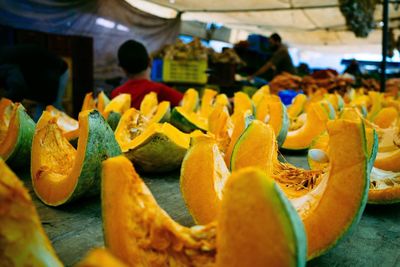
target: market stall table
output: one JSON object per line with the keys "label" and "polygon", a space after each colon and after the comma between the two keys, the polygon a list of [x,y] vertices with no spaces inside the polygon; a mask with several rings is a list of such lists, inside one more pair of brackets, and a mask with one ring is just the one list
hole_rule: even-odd
{"label": "market stall table", "polygon": [[[378,206],[368,205],[359,224],[355,228],[352,233],[326,254],[308,263],[309,266],[400,266],[400,205],[394,205]],[[25,173],[17,173],[22,177],[31,194],[43,224],[45,230],[53,244],[57,253],[66,266],[72,266],[80,260],[90,248],[103,246],[103,239],[100,198],[83,199],[60,208],[53,208],[45,206],[35,195],[31,186],[29,174]],[[187,226],[193,225],[193,221],[184,204],[179,187],[179,173],[175,172],[165,175],[145,176],[144,180],[156,198],[160,206],[168,212],[170,216],[180,223]],[[297,166],[307,168],[307,161],[304,155],[285,155],[286,159]]]}

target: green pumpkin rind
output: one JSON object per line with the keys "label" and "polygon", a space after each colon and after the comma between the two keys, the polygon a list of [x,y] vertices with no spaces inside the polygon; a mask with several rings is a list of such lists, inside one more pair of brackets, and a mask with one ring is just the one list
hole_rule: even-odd
{"label": "green pumpkin rind", "polygon": [[286,138],[289,128],[290,122],[289,117],[287,113],[287,109],[285,105],[282,103],[281,102],[283,112],[282,116],[282,126],[280,131],[276,138],[277,139],[278,147],[281,147],[283,144]]}
{"label": "green pumpkin rind", "polygon": [[35,129],[35,123],[26,112],[24,107],[20,104],[17,108],[16,114],[19,125],[18,135],[16,143],[12,152],[8,156],[6,155],[3,156],[8,165],[14,167],[19,167],[27,165],[30,162],[32,142]]}
{"label": "green pumpkin rind", "polygon": [[[73,193],[67,201],[71,201],[84,195],[87,196],[95,195],[100,192],[101,172],[101,165],[102,161],[108,158],[120,155],[122,152],[115,138],[112,130],[102,116],[96,109],[90,112],[88,118],[89,132],[83,164],[78,182]],[[81,145],[84,140],[80,141],[78,138],[78,147]]]}
{"label": "green pumpkin rind", "polygon": [[206,133],[207,129],[205,129],[191,121],[187,118],[180,112],[175,108],[174,108],[171,113],[170,119],[170,123],[177,128],[182,131],[186,133],[189,133],[195,130],[200,130]]}
{"label": "green pumpkin rind", "polygon": [[107,122],[113,131],[115,131],[121,118],[121,114],[117,112],[111,111],[107,118]]}
{"label": "green pumpkin rind", "polygon": [[165,135],[160,133],[155,133],[139,146],[126,152],[125,153],[126,157],[128,158],[144,171],[153,173],[166,172],[174,170],[180,167],[187,150],[184,148],[177,145]]}

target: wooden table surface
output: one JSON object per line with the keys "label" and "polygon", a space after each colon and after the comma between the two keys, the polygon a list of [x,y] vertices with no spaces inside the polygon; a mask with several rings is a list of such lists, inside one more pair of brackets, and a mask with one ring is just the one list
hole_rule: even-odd
{"label": "wooden table surface", "polygon": [[[375,206],[368,205],[360,222],[348,236],[326,254],[309,262],[307,266],[400,266],[400,205]],[[84,199],[60,208],[50,208],[41,203],[36,197],[31,186],[28,173],[20,174],[29,189],[45,229],[59,256],[66,266],[72,266],[80,260],[90,248],[103,246],[103,238],[100,201],[99,197]],[[179,187],[179,172],[161,176],[148,176],[144,179],[160,205],[177,221],[183,225],[190,226],[193,222],[182,200]],[[308,167],[305,157],[300,155],[285,156],[288,161],[300,167]]]}

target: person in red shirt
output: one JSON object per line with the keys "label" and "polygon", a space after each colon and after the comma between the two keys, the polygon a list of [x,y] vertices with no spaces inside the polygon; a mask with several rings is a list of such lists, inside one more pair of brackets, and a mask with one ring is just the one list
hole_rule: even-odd
{"label": "person in red shirt", "polygon": [[142,101],[145,95],[151,92],[157,93],[158,101],[169,101],[172,106],[178,106],[184,95],[180,92],[161,83],[154,82],[150,80],[150,63],[151,61],[147,51],[143,44],[133,40],[128,40],[119,47],[118,54],[119,65],[124,71],[128,79],[129,80],[112,91],[111,96],[113,98],[122,93],[127,93],[131,95],[131,106],[139,110]]}

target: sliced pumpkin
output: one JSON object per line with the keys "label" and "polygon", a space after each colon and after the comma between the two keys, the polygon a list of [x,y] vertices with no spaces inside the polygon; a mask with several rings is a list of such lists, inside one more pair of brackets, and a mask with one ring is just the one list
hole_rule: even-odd
{"label": "sliced pumpkin", "polygon": [[77,267],[127,267],[127,265],[126,265],[110,253],[107,249],[101,248],[95,248],[97,249],[93,249],[85,256],[86,257],[75,266]]}
{"label": "sliced pumpkin", "polygon": [[1,124],[0,131],[0,155],[10,166],[17,167],[26,165],[30,158],[31,148],[35,125],[34,121],[29,116],[26,112],[24,107],[19,103],[14,104],[6,100],[3,100],[1,106],[0,113]]}
{"label": "sliced pumpkin", "polygon": [[38,215],[27,189],[23,185],[23,184],[12,171],[8,167],[0,157],[0,237],[1,241],[0,260],[0,266],[25,266],[46,267],[50,266],[59,267],[63,266],[57,256],[50,242],[43,229]]}
{"label": "sliced pumpkin", "polygon": [[288,116],[291,118],[295,118],[299,116],[302,112],[303,113],[305,105],[307,101],[307,96],[303,94],[298,94],[293,98],[292,103],[287,109]]}
{"label": "sliced pumpkin", "polygon": [[200,130],[204,132],[206,132],[208,127],[207,126],[207,121],[206,117],[202,117],[197,114],[193,112],[187,112],[181,107],[174,107],[171,113],[170,119],[170,123],[176,127],[180,130],[186,133],[189,133],[195,130]]}
{"label": "sliced pumpkin", "polygon": [[215,106],[220,106],[218,105],[226,106],[229,110],[231,107],[228,97],[226,96],[228,95],[223,94],[218,94],[215,99],[214,107]]}
{"label": "sliced pumpkin", "polygon": [[154,116],[152,115],[156,112],[158,104],[157,93],[153,92],[151,92],[144,96],[144,97],[140,105],[140,111],[144,116],[149,117]]}
{"label": "sliced pumpkin", "polygon": [[288,131],[287,135],[282,147],[287,150],[303,150],[308,148],[311,144],[314,138],[326,130],[326,122],[330,119],[329,114],[324,107],[324,105],[319,102],[315,103],[311,103],[307,110],[307,117],[306,121],[303,126],[296,130]]}
{"label": "sliced pumpkin", "polygon": [[199,96],[198,91],[192,88],[189,88],[184,94],[181,105],[183,110],[186,112],[190,113],[191,112],[196,112],[199,104]]}
{"label": "sliced pumpkin", "polygon": [[393,151],[383,152],[379,152],[377,155],[374,165],[376,167],[383,170],[395,172],[400,172],[400,148],[397,149]]}
{"label": "sliced pumpkin", "polygon": [[[274,178],[291,201],[301,217],[306,229],[308,244],[308,258],[310,259],[322,254],[332,247],[347,234],[352,227],[358,222],[365,207],[367,199],[369,183],[369,174],[373,159],[367,149],[367,142],[363,124],[356,122],[341,120],[328,121],[329,147],[329,167],[320,171],[309,171],[298,168],[286,163],[281,163],[269,155],[277,155],[275,144],[271,142],[267,145],[257,147],[259,156],[250,160],[246,157],[238,156],[255,153],[254,147],[250,147],[248,143],[258,143],[254,140],[271,139],[271,132],[261,128],[247,128],[238,142],[232,155],[232,162],[237,162],[234,166],[241,168],[249,166],[260,166],[267,174],[271,173]],[[370,151],[376,151],[377,142],[373,142],[373,147]]]}
{"label": "sliced pumpkin", "polygon": [[182,163],[180,175],[180,188],[187,207],[196,223],[201,224],[208,224],[216,219],[222,197],[222,190],[230,173],[226,166],[217,144],[214,138],[205,136],[195,137],[190,148],[186,154]]}
{"label": "sliced pumpkin", "polygon": [[157,105],[155,113],[148,117],[149,121],[148,124],[157,123],[161,123],[169,121],[170,117],[170,102],[168,101],[163,101]]}
{"label": "sliced pumpkin", "polygon": [[274,130],[277,138],[278,146],[282,145],[285,139],[288,132],[289,123],[289,119],[287,113],[285,105],[280,101],[279,97],[272,95],[263,95],[265,96],[261,99],[256,107],[255,118],[259,120],[269,124]]}
{"label": "sliced pumpkin", "polygon": [[397,122],[399,119],[399,114],[396,108],[392,107],[385,107],[380,110],[374,118],[372,122],[381,128],[387,128],[395,126]]}
{"label": "sliced pumpkin", "polygon": [[101,114],[102,113],[103,113],[106,106],[110,103],[110,99],[107,96],[102,90],[98,95],[97,98],[97,108]]}
{"label": "sliced pumpkin", "polygon": [[[223,267],[238,266],[265,266],[269,263],[281,260],[294,266],[305,266],[305,245],[304,234],[295,213],[271,180],[258,171],[253,169],[241,172],[231,177],[232,181],[223,193],[228,197],[223,199],[221,212],[217,223],[212,223],[204,226],[184,227],[172,220],[165,211],[160,208],[149,190],[140,178],[129,161],[123,157],[114,157],[103,162],[102,175],[102,198],[103,226],[106,247],[121,260],[131,266],[219,266]],[[253,265],[245,265],[249,262],[257,263]],[[240,248],[245,251],[237,253]],[[265,212],[260,215],[260,210]],[[234,239],[236,243],[229,241]]]}
{"label": "sliced pumpkin", "polygon": [[33,187],[36,194],[46,205],[53,206],[58,206],[79,198],[79,197],[95,195],[99,192],[100,182],[99,178],[101,161],[109,157],[119,155],[121,151],[112,131],[101,115],[97,110],[90,110],[79,113],[79,136],[77,148],[76,150],[63,135],[61,130],[58,126],[56,120],[49,112],[45,111],[42,115],[37,124],[32,144],[31,173]]}
{"label": "sliced pumpkin", "polygon": [[371,101],[371,106],[369,110],[367,118],[369,119],[367,120],[373,121],[375,117],[379,112],[382,108],[383,96],[384,95],[378,92],[370,91],[369,90],[368,95]]}
{"label": "sliced pumpkin", "polygon": [[234,95],[234,113],[239,113],[244,111],[249,110],[253,113],[254,111],[254,107],[253,103],[250,98],[246,93],[242,92],[236,92]]}
{"label": "sliced pumpkin", "polygon": [[218,217],[217,238],[217,266],[241,267],[246,266],[305,266],[307,252],[305,231],[300,219],[293,207],[273,180],[261,170],[254,168],[245,168],[233,174],[228,180],[224,189],[220,212]]}
{"label": "sliced pumpkin", "polygon": [[89,110],[94,109],[97,107],[96,102],[93,96],[93,94],[94,93],[90,92],[86,94],[82,105],[81,111]]}
{"label": "sliced pumpkin", "polygon": [[270,89],[269,85],[264,85],[256,91],[253,95],[251,99],[254,105],[257,106],[259,101],[261,100],[264,95],[266,95],[270,94]]}
{"label": "sliced pumpkin", "polygon": [[129,94],[120,94],[111,100],[108,105],[104,108],[104,112],[103,113],[106,119],[107,119],[110,113],[113,112],[118,113],[122,115],[125,111],[129,109],[131,104],[131,95]]}
{"label": "sliced pumpkin", "polygon": [[77,120],[74,119],[68,115],[64,112],[58,109],[51,105],[46,106],[46,111],[50,112],[50,114],[57,118],[57,123],[60,128],[64,133],[68,133],[68,132],[77,130],[79,128],[79,124]]}
{"label": "sliced pumpkin", "polygon": [[210,89],[206,88],[203,93],[201,100],[201,104],[199,114],[204,118],[208,118],[213,109],[214,99],[217,94],[217,91]]}
{"label": "sliced pumpkin", "polygon": [[211,113],[208,119],[208,126],[209,132],[213,134],[222,152],[226,151],[229,145],[233,129],[233,124],[231,119],[229,113],[227,106],[223,105],[217,105]]}
{"label": "sliced pumpkin", "polygon": [[115,131],[115,137],[120,147],[124,147],[128,143],[141,134],[149,124],[148,119],[139,111],[134,108],[130,108],[123,114]]}
{"label": "sliced pumpkin", "polygon": [[232,116],[232,120],[233,128],[232,133],[229,144],[225,152],[224,160],[228,168],[230,169],[231,159],[232,152],[237,141],[243,132],[250,124],[254,119],[254,118],[250,110],[247,110],[240,113],[237,113]]}
{"label": "sliced pumpkin", "polygon": [[171,171],[180,167],[181,164],[190,143],[190,136],[180,131],[170,124],[166,123],[161,124],[155,123],[147,127],[139,136],[128,142],[121,143],[121,148],[127,157],[144,171],[147,172],[164,172]]}

